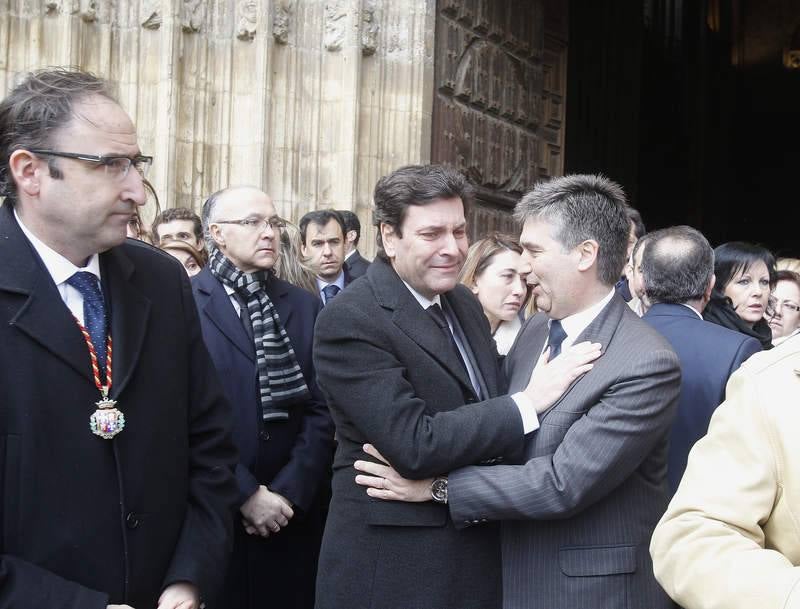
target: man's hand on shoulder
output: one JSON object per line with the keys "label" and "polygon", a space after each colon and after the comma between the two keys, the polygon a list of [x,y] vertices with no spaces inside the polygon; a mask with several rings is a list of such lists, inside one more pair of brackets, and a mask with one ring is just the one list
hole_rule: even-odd
{"label": "man's hand on shoulder", "polygon": [[293,517],[294,513],[289,501],[278,493],[269,490],[262,484],[255,493],[241,506],[240,511],[243,516],[243,522],[246,532],[251,535],[257,534],[267,538],[271,534],[276,534],[284,527],[288,525],[289,520]]}
{"label": "man's hand on shoulder", "polygon": [[558,400],[575,380],[592,369],[594,361],[601,356],[601,345],[598,343],[582,342],[566,349],[557,357],[552,360],[549,359],[549,348],[542,353],[535,367],[528,385],[523,392],[535,408],[538,415],[546,410]]}
{"label": "man's hand on shoulder", "polygon": [[199,609],[200,605],[199,591],[196,586],[188,582],[176,582],[165,588],[160,597],[157,609]]}

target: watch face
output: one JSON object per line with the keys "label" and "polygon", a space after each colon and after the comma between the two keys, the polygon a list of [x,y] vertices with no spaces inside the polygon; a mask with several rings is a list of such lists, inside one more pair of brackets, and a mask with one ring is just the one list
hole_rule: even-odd
{"label": "watch face", "polygon": [[441,478],[434,480],[431,486],[431,494],[434,500],[438,502],[446,502],[447,498],[447,490],[448,488],[446,479]]}

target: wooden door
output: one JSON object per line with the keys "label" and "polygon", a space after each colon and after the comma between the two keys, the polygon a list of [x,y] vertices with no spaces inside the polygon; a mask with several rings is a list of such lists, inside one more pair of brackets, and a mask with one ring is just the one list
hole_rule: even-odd
{"label": "wooden door", "polygon": [[478,203],[468,214],[471,241],[494,229],[517,234],[511,216],[514,203],[538,180],[561,174],[563,169],[564,114],[567,55],[567,0],[439,0],[436,18],[435,83],[432,135],[432,161],[451,165],[463,173],[478,187]]}

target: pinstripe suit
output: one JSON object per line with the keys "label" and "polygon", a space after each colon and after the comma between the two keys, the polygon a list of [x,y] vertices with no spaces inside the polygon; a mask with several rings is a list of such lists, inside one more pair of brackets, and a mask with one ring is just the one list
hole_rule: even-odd
{"label": "pinstripe suit", "polygon": [[[451,472],[449,482],[450,511],[455,525],[463,527],[487,520],[502,520],[503,605],[507,609],[602,609],[654,609],[674,606],[654,579],[648,548],[651,533],[667,505],[666,469],[667,439],[678,398],[680,383],[679,361],[667,342],[631,311],[617,294],[575,341],[592,340],[602,344],[603,354],[592,371],[577,381],[553,407],[541,416],[541,428],[526,439],[526,461],[523,465],[473,466]],[[525,387],[547,336],[547,316],[537,315],[526,324],[508,359],[512,392]]]}

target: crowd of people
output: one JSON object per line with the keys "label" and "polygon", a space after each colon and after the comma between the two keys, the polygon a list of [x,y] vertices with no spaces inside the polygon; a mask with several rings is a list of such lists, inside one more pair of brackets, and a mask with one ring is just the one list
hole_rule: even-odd
{"label": "crowd of people", "polygon": [[601,175],[570,175],[538,183],[515,206],[519,235],[493,233],[469,245],[466,220],[475,191],[462,174],[440,165],[406,165],[379,179],[373,194],[378,254],[371,263],[358,252],[362,224],[350,210],[321,209],[308,212],[295,224],[279,215],[268,193],[252,186],[226,186],[206,198],[199,216],[187,208],[166,208],[146,228],[137,212],[151,188],[134,126],[103,80],[75,69],[49,69],[29,74],[0,104],[0,312],[0,379],[7,393],[0,411],[0,608],[85,608],[550,609],[584,607],[800,607],[798,520],[800,461],[791,447],[800,379],[800,264],[752,243],[728,242],[713,248],[699,230],[682,225],[649,232],[619,185]]}

